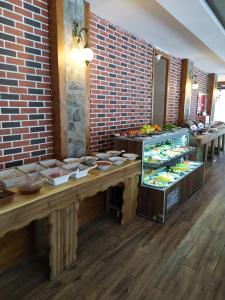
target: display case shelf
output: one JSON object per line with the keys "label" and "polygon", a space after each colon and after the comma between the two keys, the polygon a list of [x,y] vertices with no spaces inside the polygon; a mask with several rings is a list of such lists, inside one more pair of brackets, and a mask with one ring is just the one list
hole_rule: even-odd
{"label": "display case shelf", "polygon": [[[177,183],[182,180],[194,171],[199,168],[203,166],[204,164],[201,162],[193,162],[196,164],[195,167],[189,168],[191,169],[187,172],[185,172],[172,182],[170,183],[167,184],[169,185],[162,187],[153,185],[145,183],[144,179],[142,184],[143,186],[158,190],[164,190],[164,191],[170,188]],[[160,171],[159,174],[160,176]],[[174,174],[176,174],[175,172]],[[162,171],[163,173],[163,170]]]}
{"label": "display case shelf", "polygon": [[145,170],[147,168],[156,169],[164,167],[171,166],[180,159],[187,156],[195,153],[196,149],[194,147],[190,147],[190,150],[185,152],[170,159],[166,161],[161,162],[157,164],[158,163],[150,163],[144,160],[143,161],[143,166]]}

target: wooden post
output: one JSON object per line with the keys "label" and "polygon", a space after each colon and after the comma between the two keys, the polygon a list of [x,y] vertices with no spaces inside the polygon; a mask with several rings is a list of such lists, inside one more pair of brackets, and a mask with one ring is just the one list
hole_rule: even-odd
{"label": "wooden post", "polygon": [[209,79],[208,84],[208,112],[211,118],[211,120],[214,120],[215,106],[216,99],[217,83],[217,75],[213,73],[214,74],[209,74],[208,79]]}
{"label": "wooden post", "polygon": [[127,224],[134,219],[136,215],[137,205],[138,190],[139,174],[137,174],[132,177],[127,178],[125,182],[124,183],[123,202],[122,211],[122,218],[121,223],[122,225]]}
{"label": "wooden post", "polygon": [[[90,114],[90,63],[88,63],[87,65],[86,63],[85,76],[85,107],[86,125],[86,153],[89,153],[90,151],[90,116],[89,118]],[[90,17],[90,4],[86,2],[84,2],[84,26],[88,29],[89,29]]]}
{"label": "wooden post", "polygon": [[179,125],[181,125],[187,121],[189,117],[190,113],[191,102],[192,88],[192,71],[193,63],[189,60],[187,59],[183,59],[182,62],[181,85],[180,83],[180,97],[179,114],[178,119]]}
{"label": "wooden post", "polygon": [[50,65],[51,69],[52,89],[53,111],[53,125],[54,147],[54,157],[61,160],[66,157],[67,153],[67,120],[66,97],[65,74],[64,44],[64,0],[50,0],[49,3],[49,22],[50,44]]}

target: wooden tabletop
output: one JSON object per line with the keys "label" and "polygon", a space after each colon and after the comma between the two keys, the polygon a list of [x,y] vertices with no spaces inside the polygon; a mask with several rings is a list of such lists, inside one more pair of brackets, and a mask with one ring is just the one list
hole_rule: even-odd
{"label": "wooden tabletop", "polygon": [[105,177],[107,181],[113,180],[113,178],[117,177],[117,173],[120,176],[126,173],[126,169],[134,167],[137,168],[140,164],[140,173],[141,171],[141,163],[139,159],[134,161],[126,161],[123,165],[119,166],[112,166],[109,170],[105,171],[101,171],[97,169],[93,169],[89,171],[88,176],[78,179],[71,178],[68,182],[57,186],[55,186],[48,184],[44,184],[40,192],[36,194],[30,195],[21,195],[15,187],[10,189],[12,191],[16,193],[14,197],[13,202],[7,205],[0,207],[0,216],[6,213],[16,209],[38,201],[61,192],[71,189],[77,190],[81,190],[85,197],[85,190],[88,190],[88,187],[92,187],[96,181],[101,180]]}
{"label": "wooden tabletop", "polygon": [[199,145],[203,145],[211,141],[224,134],[225,134],[225,126],[221,127],[220,128],[219,126],[218,131],[206,134],[199,135],[192,137],[192,140],[195,140]]}

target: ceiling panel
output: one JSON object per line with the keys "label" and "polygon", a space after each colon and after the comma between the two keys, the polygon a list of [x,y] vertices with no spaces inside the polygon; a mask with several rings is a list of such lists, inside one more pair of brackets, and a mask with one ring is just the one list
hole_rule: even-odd
{"label": "ceiling panel", "polygon": [[213,12],[225,30],[225,1],[223,0],[205,0],[206,2]]}

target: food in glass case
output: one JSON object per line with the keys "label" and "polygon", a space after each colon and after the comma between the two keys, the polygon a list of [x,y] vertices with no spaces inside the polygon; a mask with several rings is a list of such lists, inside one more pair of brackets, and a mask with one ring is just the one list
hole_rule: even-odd
{"label": "food in glass case", "polygon": [[173,131],[177,130],[177,126],[173,124],[167,123],[169,124],[165,124],[163,127],[163,130]]}
{"label": "food in glass case", "polygon": [[165,143],[167,144],[160,145],[153,148],[149,147],[145,147],[144,156],[144,162],[150,163],[153,164],[159,164],[163,162],[171,159],[186,153],[187,152],[188,152],[195,149],[194,148],[189,146],[176,146],[175,144],[171,143]]}
{"label": "food in glass case", "polygon": [[183,161],[178,163],[171,167],[167,167],[159,169],[154,172],[151,170],[145,170],[144,173],[144,181],[143,179],[144,184],[151,186],[160,188],[167,187],[174,182],[179,179],[184,175],[191,171],[200,165],[200,163],[198,162],[187,161]]}

